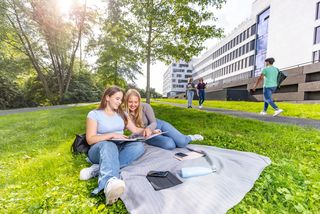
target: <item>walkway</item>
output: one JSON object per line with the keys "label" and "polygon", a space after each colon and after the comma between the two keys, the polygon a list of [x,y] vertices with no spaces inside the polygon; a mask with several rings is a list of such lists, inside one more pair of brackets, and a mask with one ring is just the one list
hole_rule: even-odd
{"label": "walkway", "polygon": [[[313,128],[320,129],[320,120],[305,119],[299,118],[280,116],[274,117],[271,115],[261,115],[257,113],[243,112],[244,111],[229,110],[218,108],[210,108],[204,107],[200,110],[206,110],[204,111],[212,112],[229,115],[236,116],[236,117],[249,118],[262,121],[268,122],[272,122],[286,124],[291,124],[299,126],[309,127]],[[164,104],[173,105],[173,106],[186,108],[186,105],[182,104],[171,103],[169,102],[156,101],[156,102]]]}
{"label": "walkway", "polygon": [[24,108],[14,109],[4,110],[0,110],[0,116],[12,114],[18,113],[29,112],[37,111],[42,110],[55,109],[64,108],[68,108],[78,106],[84,106],[93,104],[97,104],[97,102],[93,103],[82,103],[74,104],[60,105],[52,106],[36,107]]}

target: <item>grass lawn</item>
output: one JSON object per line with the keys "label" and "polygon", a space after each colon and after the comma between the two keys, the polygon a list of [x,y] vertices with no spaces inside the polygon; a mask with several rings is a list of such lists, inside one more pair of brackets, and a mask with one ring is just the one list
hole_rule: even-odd
{"label": "grass lawn", "polygon": [[[79,181],[79,170],[88,165],[82,155],[72,156],[70,149],[75,133],[83,133],[85,129],[85,119],[88,112],[96,106],[92,105],[72,108],[48,110],[4,116],[0,116],[0,202],[1,206],[0,213],[43,213],[47,211],[51,213],[127,213],[124,204],[120,201],[106,208],[103,194],[96,197],[91,197],[90,192],[97,184],[97,179],[86,181]],[[229,213],[280,213],[317,213],[320,209],[320,155],[320,131],[293,126],[274,124],[204,112],[191,109],[184,109],[155,103],[153,104],[157,117],[170,122],[185,134],[194,133],[201,133],[206,139],[200,143],[218,147],[258,153],[267,156],[272,160],[272,164],[264,170],[252,189],[239,204],[229,211]]]}
{"label": "grass lawn", "polygon": [[[285,111],[280,115],[286,116],[302,118],[306,118],[320,120],[320,104],[302,104],[283,102],[276,102],[279,108],[283,109]],[[263,102],[257,102],[235,101],[224,101],[210,100],[206,100],[203,105],[204,107],[221,108],[225,109],[259,113],[263,110]],[[187,100],[179,99],[156,99],[159,101],[176,103],[183,104],[187,105]],[[274,112],[270,105],[267,114],[273,114]],[[198,107],[198,100],[194,100],[193,103],[194,107]]]}

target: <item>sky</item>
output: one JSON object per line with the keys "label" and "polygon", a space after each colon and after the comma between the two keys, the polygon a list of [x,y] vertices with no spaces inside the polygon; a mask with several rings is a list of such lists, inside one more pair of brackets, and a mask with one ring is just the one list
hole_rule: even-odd
{"label": "sky", "polygon": [[[237,26],[250,17],[252,3],[256,0],[227,0],[227,3],[223,5],[222,9],[217,11],[214,13],[218,20],[216,23],[217,26],[223,28],[226,36],[234,30]],[[163,75],[166,70],[169,66],[159,61],[152,65],[151,64],[150,81],[150,86],[156,89],[157,92],[162,94],[163,80]],[[138,80],[136,80],[136,83],[139,88],[144,88],[145,90],[146,84],[146,65],[142,65],[144,75],[137,76]],[[205,41],[204,45],[209,49],[220,41],[217,39],[210,39]],[[202,53],[206,51],[204,50]]]}

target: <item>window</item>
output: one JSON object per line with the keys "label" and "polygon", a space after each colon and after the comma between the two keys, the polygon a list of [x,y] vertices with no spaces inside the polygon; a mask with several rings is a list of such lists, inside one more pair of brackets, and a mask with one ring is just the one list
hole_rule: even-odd
{"label": "window", "polygon": [[255,46],[255,40],[252,40],[250,43],[250,51],[254,50]]}
{"label": "window", "polygon": [[176,82],[176,79],[172,79],[172,82]]}
{"label": "window", "polygon": [[252,35],[256,34],[256,25],[255,24],[251,26],[251,35]]}
{"label": "window", "polygon": [[316,6],[316,20],[320,19],[320,2],[318,2]]}
{"label": "window", "polygon": [[254,56],[252,56],[254,55],[250,56],[249,61],[249,66],[252,66],[254,62]]}
{"label": "window", "polygon": [[314,51],[313,54],[313,63],[319,62],[319,57],[320,59],[319,55],[319,51]]}
{"label": "window", "polygon": [[187,70],[187,73],[192,73],[192,70]]}
{"label": "window", "polygon": [[320,26],[319,26],[315,28],[315,31],[314,44],[316,44],[320,43]]}

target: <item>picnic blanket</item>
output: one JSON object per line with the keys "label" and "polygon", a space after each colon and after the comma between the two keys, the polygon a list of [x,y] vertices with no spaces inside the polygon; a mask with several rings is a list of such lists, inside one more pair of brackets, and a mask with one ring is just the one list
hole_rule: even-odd
{"label": "picnic blanket", "polygon": [[[271,163],[270,158],[253,153],[224,149],[215,147],[191,144],[187,147],[205,151],[212,161],[215,166],[217,171],[208,175],[184,179],[179,176],[179,170],[183,167],[199,166],[210,167],[209,163],[203,157],[190,160],[180,161],[173,157],[176,152],[189,152],[184,148],[179,148],[171,151],[147,145],[145,145],[146,150],[143,156],[136,161],[131,165],[121,170],[121,176],[126,184],[126,189],[121,198],[129,212],[133,214],[172,214],[185,214],[206,213],[210,214],[217,213],[225,213],[231,208],[240,202],[253,186],[263,169]],[[156,192],[146,178],[147,173],[152,170],[169,171],[176,175],[183,183],[176,186]]]}

